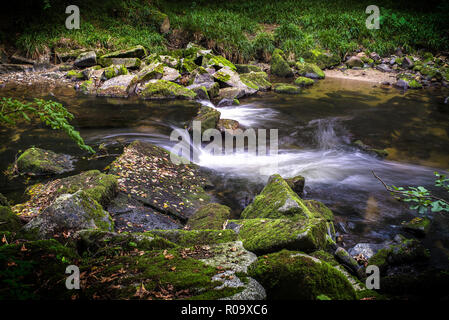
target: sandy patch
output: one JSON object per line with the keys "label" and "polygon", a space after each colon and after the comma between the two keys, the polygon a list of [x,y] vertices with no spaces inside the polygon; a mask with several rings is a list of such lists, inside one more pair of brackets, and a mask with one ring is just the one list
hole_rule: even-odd
{"label": "sandy patch", "polygon": [[343,71],[334,69],[332,70],[326,70],[324,71],[327,78],[336,78],[348,80],[353,80],[369,82],[376,83],[388,82],[393,85],[396,81],[396,73],[392,72],[390,73],[386,72],[382,72],[378,70],[372,69],[366,69],[358,70],[348,69]]}

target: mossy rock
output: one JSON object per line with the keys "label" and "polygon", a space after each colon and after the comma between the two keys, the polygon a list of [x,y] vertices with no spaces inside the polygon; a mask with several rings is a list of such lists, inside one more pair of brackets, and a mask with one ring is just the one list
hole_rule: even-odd
{"label": "mossy rock", "polygon": [[109,58],[141,58],[146,57],[147,53],[144,47],[140,45],[139,45],[129,49],[120,50],[116,51],[103,55],[100,59]]}
{"label": "mossy rock", "polygon": [[298,71],[299,75],[314,79],[322,79],[326,78],[324,73],[316,64],[304,62],[305,63],[297,62],[295,65]]}
{"label": "mossy rock", "polygon": [[431,223],[432,222],[429,218],[425,217],[416,217],[411,220],[407,222],[402,222],[402,227],[406,230],[418,236],[423,236],[427,235],[430,229]]}
{"label": "mossy rock", "polygon": [[298,86],[285,83],[276,83],[272,85],[272,87],[274,92],[282,94],[297,94],[301,93],[301,89]]}
{"label": "mossy rock", "polygon": [[299,175],[296,176],[291,178],[289,178],[285,179],[285,180],[289,186],[298,196],[302,197],[304,190],[305,183],[305,179],[303,176]]}
{"label": "mossy rock", "polygon": [[259,67],[255,65],[247,64],[236,64],[236,71],[240,74],[254,72],[262,72],[262,69]]}
{"label": "mossy rock", "polygon": [[220,69],[224,67],[229,67],[229,68],[234,71],[238,71],[235,65],[231,62],[225,58],[221,56],[212,56],[207,59],[204,60],[202,64],[203,67],[207,66],[208,67],[212,67],[216,69],[216,70]]}
{"label": "mossy rock", "polygon": [[126,75],[122,75],[116,76],[104,82],[97,90],[97,96],[107,97],[111,97],[128,98],[129,94],[133,92],[135,87],[137,83],[137,75],[128,74]]}
{"label": "mossy rock", "polygon": [[0,300],[62,299],[69,299],[74,292],[66,289],[65,282],[67,276],[66,271],[67,266],[73,264],[78,265],[79,257],[75,251],[62,245],[53,239],[51,240],[40,240],[0,246]]}
{"label": "mossy rock", "polygon": [[164,214],[180,220],[185,221],[200,207],[206,204],[210,201],[210,197],[203,189],[208,180],[204,176],[195,164],[174,163],[176,162],[171,160],[180,158],[171,154],[167,150],[149,143],[136,140],[125,148],[122,155],[113,162],[110,166],[110,172],[120,176],[119,185],[119,190],[132,198]]}
{"label": "mossy rock", "polygon": [[75,70],[71,70],[66,73],[66,78],[68,78],[74,80],[85,80],[85,76],[82,72]]}
{"label": "mossy rock", "polygon": [[195,92],[182,86],[172,82],[164,80],[158,80],[153,82],[149,82],[143,89],[139,96],[145,99],[186,99],[191,100],[195,98],[196,96]]}
{"label": "mossy rock", "polygon": [[331,53],[320,51],[322,50],[316,49],[312,49],[305,53],[303,57],[305,61],[311,63],[315,63],[319,68],[323,69],[332,67],[337,65],[340,64],[341,60],[339,56]]}
{"label": "mossy rock", "polygon": [[217,124],[217,127],[215,127],[223,133],[227,132],[231,134],[234,134],[237,129],[239,129],[240,124],[239,123],[238,121],[230,119],[220,119]]}
{"label": "mossy rock", "polygon": [[267,292],[268,299],[275,299],[316,300],[318,296],[323,294],[333,300],[352,300],[356,298],[355,292],[351,284],[341,272],[327,263],[300,252],[283,250],[279,252],[270,254],[258,258],[260,259],[249,267],[248,274],[260,282]]}
{"label": "mossy rock", "polygon": [[297,250],[307,252],[312,252],[326,247],[326,241],[327,227],[325,219],[316,218],[312,219],[251,219],[229,220],[225,228],[236,230],[240,238],[243,242],[244,248],[259,255],[274,252],[283,249]]}
{"label": "mossy rock", "polygon": [[92,199],[103,205],[107,204],[117,192],[117,177],[112,175],[104,174],[97,170],[91,170],[80,174],[48,182],[44,184],[39,184],[32,186],[26,190],[26,194],[31,198],[27,202],[14,206],[13,211],[17,214],[23,215],[25,217],[33,217],[39,214],[46,208],[51,205],[56,198],[63,194],[73,194],[80,190],[82,190]]}
{"label": "mossy rock", "polygon": [[108,212],[106,212],[98,202],[90,197],[82,189],[73,194],[63,194],[58,197],[41,213],[24,226],[25,230],[33,231],[37,233],[40,238],[51,238],[57,235],[60,236],[65,233],[70,234],[83,229],[96,229],[108,231],[113,231],[114,223]]}
{"label": "mossy rock", "polygon": [[190,130],[193,130],[193,121],[199,121],[201,125],[201,134],[203,134],[205,130],[211,129],[215,129],[220,118],[221,114],[219,111],[213,108],[206,106],[202,106],[199,111],[197,115],[192,121],[192,122],[189,127]]}
{"label": "mossy rock", "polygon": [[178,245],[184,247],[191,247],[199,245],[208,245],[224,243],[238,240],[237,239],[237,234],[232,230],[211,230],[204,229],[200,230],[153,230],[146,232],[146,234],[158,236]]}
{"label": "mossy rock", "polygon": [[312,79],[305,77],[299,76],[301,77],[296,78],[295,80],[295,84],[299,86],[308,86],[313,85],[315,81]]}
{"label": "mossy rock", "polygon": [[268,75],[264,72],[256,72],[252,71],[248,73],[240,74],[240,78],[243,83],[249,87],[257,90],[264,91],[268,90],[271,86],[271,84],[268,80]]}
{"label": "mossy rock", "polygon": [[279,49],[275,49],[273,52],[271,60],[271,74],[281,77],[289,77],[293,76],[293,72],[286,60],[284,59],[284,55],[283,51]]}
{"label": "mossy rock", "polygon": [[187,87],[187,89],[189,89],[195,92],[197,99],[204,100],[210,100],[210,99],[207,88],[203,85],[199,84],[193,84]]}
{"label": "mossy rock", "polygon": [[241,214],[241,217],[245,219],[256,218],[270,218],[274,219],[279,218],[290,218],[298,216],[306,219],[317,218],[324,218],[318,211],[310,210],[304,201],[292,190],[284,179],[280,175],[276,174],[270,177],[268,182],[260,194],[256,196],[251,204],[245,208]]}
{"label": "mossy rock", "polygon": [[60,174],[74,170],[73,162],[73,158],[70,156],[62,154],[58,154],[52,151],[34,147],[32,147],[24,151],[17,159],[13,166],[14,170],[20,174],[23,174],[31,176],[44,175],[51,175]]}
{"label": "mossy rock", "polygon": [[161,79],[164,73],[164,65],[161,63],[156,62],[146,66],[139,71],[138,76],[138,82],[143,82],[154,79]]}
{"label": "mossy rock", "polygon": [[127,75],[128,73],[128,69],[123,65],[117,65],[113,64],[115,65],[111,65],[104,69],[103,77],[107,80],[120,75]]}
{"label": "mossy rock", "polygon": [[219,230],[223,229],[223,225],[226,220],[230,219],[231,215],[231,209],[227,206],[216,203],[210,203],[200,208],[189,218],[187,226],[192,229],[219,229]]}
{"label": "mossy rock", "polygon": [[114,65],[122,65],[126,68],[132,69],[136,69],[140,68],[141,64],[141,60],[138,58],[105,58],[103,57],[98,60],[98,63],[103,67],[108,67]]}
{"label": "mossy rock", "polygon": [[19,230],[22,226],[22,224],[20,220],[16,214],[14,214],[9,206],[1,206],[0,204],[0,231],[6,231],[15,232]]}

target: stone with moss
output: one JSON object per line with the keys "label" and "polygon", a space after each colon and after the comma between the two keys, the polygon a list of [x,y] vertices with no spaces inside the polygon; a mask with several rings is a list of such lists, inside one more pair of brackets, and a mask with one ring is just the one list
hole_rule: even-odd
{"label": "stone with moss", "polygon": [[439,69],[433,66],[429,65],[425,65],[420,69],[420,73],[426,78],[431,80],[431,79],[435,78],[436,80],[440,80],[442,79],[442,75]]}
{"label": "stone with moss", "polygon": [[272,54],[270,70],[271,74],[276,76],[283,77],[291,77],[293,76],[293,72],[286,60],[285,60],[283,51],[279,49],[275,49]]}
{"label": "stone with moss", "polygon": [[109,97],[126,98],[133,92],[136,86],[137,82],[137,76],[130,74],[126,75],[120,75],[112,78],[104,82],[97,90],[97,96],[105,97]]}
{"label": "stone with moss", "polygon": [[173,81],[173,82],[178,80],[179,78],[180,80],[181,74],[176,69],[166,66],[164,66],[163,69],[163,73],[162,80]]}
{"label": "stone with moss", "polygon": [[264,91],[268,90],[271,86],[271,84],[268,80],[268,75],[264,72],[256,72],[250,71],[252,72],[241,74],[240,73],[240,77],[241,81],[249,87],[253,88],[257,90]]}
{"label": "stone with moss", "polygon": [[16,214],[14,214],[9,206],[6,206],[0,205],[0,231],[4,231],[17,232],[22,226],[22,224],[20,220]]}
{"label": "stone with moss", "polygon": [[187,226],[191,229],[223,229],[223,225],[226,220],[230,219],[231,215],[231,209],[227,206],[216,203],[211,203],[201,207],[189,218]]}
{"label": "stone with moss", "polygon": [[113,64],[105,68],[102,76],[105,80],[109,80],[110,79],[120,75],[127,75],[128,73],[128,69],[123,65],[117,65]]}
{"label": "stone with moss", "polygon": [[301,93],[301,89],[298,86],[285,83],[274,83],[272,86],[273,91],[277,93],[284,94],[297,94]]}
{"label": "stone with moss", "polygon": [[195,98],[196,96],[195,92],[180,85],[166,80],[156,80],[148,82],[140,93],[140,97],[144,99],[184,99],[191,100]]}
{"label": "stone with moss", "polygon": [[313,85],[315,81],[312,79],[306,77],[300,76],[301,77],[296,78],[294,83],[299,86],[308,86]]}
{"label": "stone with moss", "polygon": [[156,79],[160,79],[163,77],[164,73],[164,66],[163,64],[158,62],[154,62],[144,67],[139,71],[138,76],[138,82],[145,82],[149,80]]}
{"label": "stone with moss", "polygon": [[312,49],[308,51],[303,55],[303,57],[306,62],[313,63],[315,63],[319,68],[323,69],[332,67],[337,65],[340,64],[341,60],[339,56],[338,55],[323,51],[319,49]]}
{"label": "stone with moss", "polygon": [[74,170],[73,164],[74,160],[71,156],[63,154],[58,154],[52,151],[34,147],[32,147],[24,151],[16,160],[12,167],[14,172],[16,172],[22,175],[36,176],[43,175],[55,175],[60,174]]}
{"label": "stone with moss", "polygon": [[196,94],[196,98],[202,100],[210,100],[210,98],[206,86],[199,84],[193,84],[186,87],[186,88],[195,92]]}
{"label": "stone with moss", "polygon": [[85,80],[85,76],[82,72],[75,70],[71,70],[66,73],[66,78],[68,78],[72,80]]}
{"label": "stone with moss", "polygon": [[352,300],[356,298],[355,292],[351,284],[341,272],[327,263],[313,257],[300,252],[282,250],[282,251],[259,257],[258,261],[251,265],[247,273],[259,282],[266,289],[268,299],[287,299],[310,300],[316,300],[318,296],[323,294],[334,300]]}
{"label": "stone with moss", "polygon": [[240,74],[245,73],[256,72],[262,72],[262,70],[259,66],[248,64],[235,64],[236,68],[236,71]]}
{"label": "stone with moss", "polygon": [[127,49],[115,51],[104,55],[100,57],[100,59],[109,58],[141,58],[146,57],[147,53],[144,47],[140,45]]}
{"label": "stone with moss", "polygon": [[326,78],[324,73],[316,64],[304,62],[305,63],[297,62],[295,65],[296,69],[298,70],[298,74],[305,77],[315,79],[322,79]]}
{"label": "stone with moss", "polygon": [[197,209],[210,201],[210,197],[204,189],[208,182],[207,178],[201,173],[196,165],[189,163],[185,159],[178,157],[164,149],[149,143],[136,140],[124,149],[123,154],[110,165],[110,173],[119,175],[118,185],[121,192],[158,211],[159,213],[181,221],[186,221]]}
{"label": "stone with moss", "polygon": [[209,59],[204,59],[202,65],[204,67],[212,67],[216,69],[216,70],[220,69],[224,67],[228,67],[230,69],[234,71],[238,71],[235,65],[231,62],[225,58],[221,56],[217,56],[213,55],[208,58]]}
{"label": "stone with moss", "polygon": [[223,67],[212,75],[222,88],[229,87],[237,88],[239,91],[239,96],[250,95],[256,93],[259,88],[256,84],[251,81],[244,81],[237,72],[233,71],[228,67]]}
{"label": "stone with moss", "polygon": [[117,191],[117,177],[113,175],[104,174],[97,170],[90,170],[77,175],[51,181],[44,184],[40,183],[29,187],[26,191],[26,195],[30,198],[27,202],[17,205],[12,208],[15,213],[27,217],[31,218],[39,214],[45,209],[52,204],[56,198],[63,194],[73,194],[80,190],[82,190],[91,198],[105,206],[115,195]]}
{"label": "stone with moss", "polygon": [[190,73],[194,71],[194,70],[198,68],[198,66],[194,61],[194,59],[188,58],[181,58],[176,68],[177,68],[178,71],[182,73]]}
{"label": "stone with moss", "polygon": [[427,235],[430,229],[431,223],[432,221],[427,217],[416,217],[411,220],[407,222],[402,222],[402,227],[406,230],[418,236],[422,237]]}
{"label": "stone with moss", "polygon": [[87,193],[81,190],[73,194],[63,194],[58,197],[40,214],[25,225],[23,229],[36,232],[40,238],[51,238],[56,235],[69,234],[84,229],[98,229],[108,231],[113,231],[114,224],[110,216],[97,201],[89,197]]}
{"label": "stone with moss", "polygon": [[255,197],[252,203],[243,210],[241,217],[245,219],[256,218],[290,218],[299,216],[300,217],[308,219],[315,218],[323,218],[322,214],[317,210],[311,210],[303,200],[291,189],[286,181],[280,176],[280,175],[276,174],[270,177],[266,185],[260,194]]}
{"label": "stone with moss", "polygon": [[220,119],[217,124],[216,128],[222,132],[223,133],[235,134],[238,129],[239,129],[240,125],[238,121],[230,119]]}
{"label": "stone with moss", "polygon": [[80,92],[81,92],[84,94],[96,94],[96,87],[94,81],[91,79],[90,79],[81,83],[81,84],[79,87]]}
{"label": "stone with moss", "polygon": [[285,180],[289,186],[298,196],[302,197],[304,190],[305,183],[305,179],[303,176],[299,175],[296,176],[291,178],[289,178],[285,179]]}
{"label": "stone with moss", "polygon": [[175,230],[152,230],[145,233],[147,234],[160,237],[178,245],[182,247],[192,247],[200,245],[209,245],[216,244],[225,243],[237,240],[237,234],[232,230],[211,230],[207,229],[193,230],[183,230],[177,229]]}
{"label": "stone with moss", "polygon": [[10,300],[63,299],[70,299],[74,292],[67,290],[64,284],[67,277],[66,270],[67,266],[74,264],[78,264],[80,258],[75,251],[62,245],[52,238],[51,240],[43,240],[23,242],[19,242],[0,246],[0,300]]}
{"label": "stone with moss", "polygon": [[295,219],[251,219],[229,220],[226,227],[237,232],[246,249],[259,255],[269,253],[275,252],[282,249],[298,250],[306,252],[312,252],[326,247],[326,235],[327,233],[326,220],[321,218],[304,219],[299,217]]}
{"label": "stone with moss", "polygon": [[79,68],[84,68],[93,66],[97,64],[97,57],[95,51],[87,51],[89,52],[84,52],[79,55],[76,59],[73,65]]}
{"label": "stone with moss", "polygon": [[138,58],[108,58],[103,57],[99,58],[98,63],[103,67],[108,67],[112,65],[122,65],[126,68],[132,69],[136,69],[140,68],[141,64],[141,60]]}
{"label": "stone with moss", "polygon": [[194,128],[194,121],[199,123],[201,126],[201,134],[203,134],[205,130],[211,129],[215,129],[220,118],[221,113],[217,110],[211,107],[206,106],[202,106],[199,111],[198,113],[192,121],[189,126],[189,130],[193,130]]}

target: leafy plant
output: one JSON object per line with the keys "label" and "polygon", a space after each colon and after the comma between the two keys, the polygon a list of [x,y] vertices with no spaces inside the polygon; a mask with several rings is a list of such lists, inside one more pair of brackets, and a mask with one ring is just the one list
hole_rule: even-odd
{"label": "leafy plant", "polygon": [[85,144],[78,131],[75,130],[73,126],[69,124],[69,120],[73,120],[74,116],[65,108],[59,103],[51,100],[35,99],[31,102],[25,103],[15,99],[9,98],[2,98],[0,101],[0,124],[11,126],[16,126],[17,122],[23,120],[31,122],[32,118],[38,118],[40,122],[50,127],[54,130],[62,130],[83,150],[93,153],[96,153],[91,147]]}
{"label": "leafy plant", "polygon": [[[410,209],[415,210],[421,215],[427,215],[430,209],[430,213],[449,212],[449,201],[436,196],[423,186],[411,187],[404,187],[388,186],[373,172],[374,176],[381,181],[384,186],[394,197],[400,201],[406,202],[410,204]],[[435,186],[449,193],[449,178],[445,175],[435,172],[433,173],[436,175]]]}

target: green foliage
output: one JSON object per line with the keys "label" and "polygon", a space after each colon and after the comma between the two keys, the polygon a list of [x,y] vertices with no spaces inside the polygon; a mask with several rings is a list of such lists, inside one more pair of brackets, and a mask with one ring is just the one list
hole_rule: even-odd
{"label": "green foliage", "polygon": [[[410,203],[410,209],[417,210],[420,215],[425,215],[429,213],[429,209],[431,213],[445,212],[449,212],[449,203],[445,199],[441,199],[433,195],[430,191],[425,188],[421,186],[415,187],[400,187],[392,186],[393,190],[392,195],[396,196],[397,199],[404,202]],[[435,182],[435,186],[449,193],[449,178],[445,175],[435,172],[436,179]]]}
{"label": "green foliage", "polygon": [[84,143],[84,141],[80,135],[69,122],[75,117],[63,107],[60,103],[49,100],[36,99],[32,102],[25,103],[15,99],[9,98],[2,98],[0,101],[0,124],[15,126],[17,121],[24,120],[31,123],[32,118],[38,118],[40,122],[50,127],[54,130],[62,130],[83,150],[93,153],[96,153],[92,148]]}

